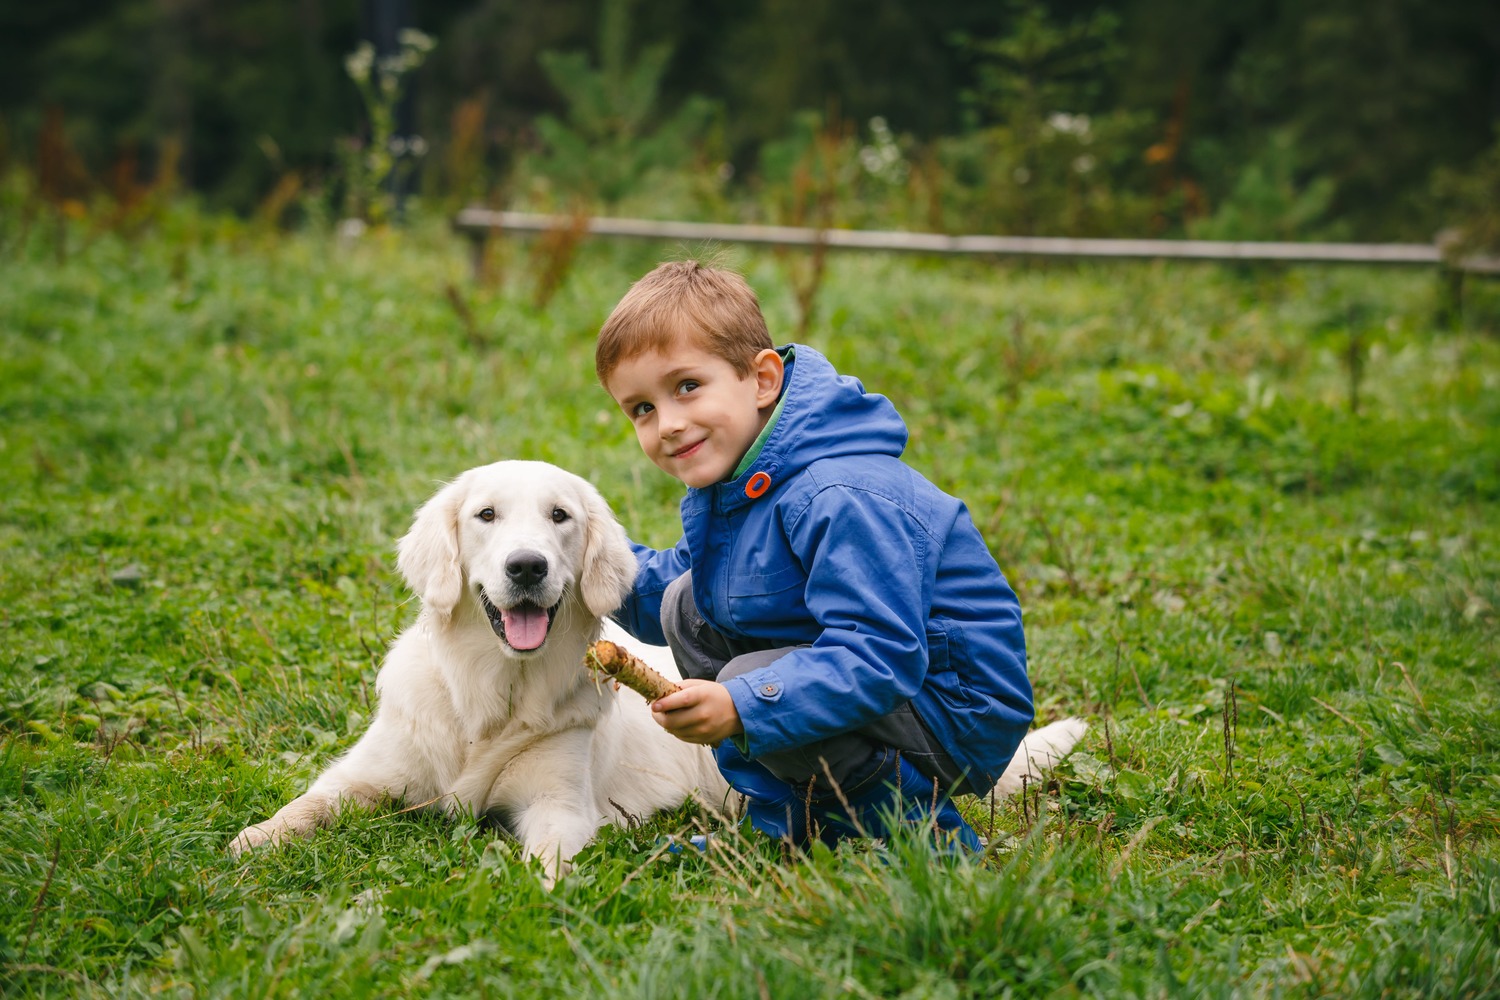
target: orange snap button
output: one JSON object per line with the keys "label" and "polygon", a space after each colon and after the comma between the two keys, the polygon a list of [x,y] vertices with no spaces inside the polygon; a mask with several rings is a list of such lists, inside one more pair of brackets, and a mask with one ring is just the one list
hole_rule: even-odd
{"label": "orange snap button", "polygon": [[763,471],[754,474],[747,483],[744,489],[746,496],[752,499],[760,498],[771,486],[771,476]]}

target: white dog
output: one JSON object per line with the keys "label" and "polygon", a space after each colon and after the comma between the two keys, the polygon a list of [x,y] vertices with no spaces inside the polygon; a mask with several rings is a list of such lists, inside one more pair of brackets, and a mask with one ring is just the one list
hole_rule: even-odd
{"label": "white dog", "polygon": [[[694,798],[714,814],[724,807],[728,790],[707,748],[678,741],[654,723],[641,696],[594,680],[583,667],[584,652],[632,587],[637,563],[621,529],[597,491],[585,480],[544,462],[505,461],[467,471],[419,508],[410,532],[398,542],[398,568],[422,601],[421,615],[394,643],[377,678],[378,710],[363,737],[307,790],[264,822],[244,828],[229,845],[233,855],[295,835],[309,835],[349,802],[370,806],[386,800],[477,816],[494,815],[520,840],[524,857],[540,859],[550,884],[606,822],[644,817]],[[1086,729],[1082,720],[1064,719],[1030,734],[995,788],[997,797],[1013,794],[1068,752]],[[609,622],[610,634],[667,676],[679,677],[668,650],[639,644]]]}
{"label": "white dog", "polygon": [[[647,816],[695,797],[710,810],[723,806],[727,788],[706,748],[677,741],[654,723],[642,697],[591,677],[583,665],[586,646],[601,635],[601,619],[619,606],[633,584],[637,561],[604,500],[588,482],[547,463],[506,461],[470,470],[436,494],[417,513],[411,531],[398,543],[398,567],[423,604],[420,616],[393,644],[376,680],[379,707],[368,729],[352,749],[320,775],[309,789],[266,821],[244,829],[229,846],[233,855],[293,835],[309,835],[349,802],[370,805],[386,800],[438,807],[452,814],[494,815],[520,840],[525,858],[540,858],[549,882],[565,871],[568,862],[608,821]],[[657,669],[677,677],[669,655],[650,657]],[[641,656],[650,651],[622,634],[620,640]]]}

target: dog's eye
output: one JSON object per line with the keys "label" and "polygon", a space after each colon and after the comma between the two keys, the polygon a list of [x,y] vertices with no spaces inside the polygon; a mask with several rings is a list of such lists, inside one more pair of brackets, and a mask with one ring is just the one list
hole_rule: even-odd
{"label": "dog's eye", "polygon": [[554,523],[562,523],[569,520],[570,516],[568,512],[560,507],[555,507],[551,513],[551,518]]}
{"label": "dog's eye", "polygon": [[496,514],[493,507],[485,507],[479,511],[476,515],[478,519],[487,523],[495,520]]}

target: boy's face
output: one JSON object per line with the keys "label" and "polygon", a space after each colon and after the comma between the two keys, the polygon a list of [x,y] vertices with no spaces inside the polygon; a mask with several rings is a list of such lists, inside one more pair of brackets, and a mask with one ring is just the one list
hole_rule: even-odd
{"label": "boy's face", "polygon": [[748,376],[740,376],[730,363],[685,339],[666,352],[651,352],[622,360],[608,378],[606,388],[632,422],[642,450],[659,468],[691,487],[704,488],[729,478],[768,420],[780,393],[784,366],[775,350],[760,351]]}

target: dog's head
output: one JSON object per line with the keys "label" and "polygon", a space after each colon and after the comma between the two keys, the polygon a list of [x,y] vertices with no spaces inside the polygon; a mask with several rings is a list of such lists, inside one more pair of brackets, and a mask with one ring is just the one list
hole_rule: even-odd
{"label": "dog's head", "polygon": [[448,622],[462,601],[471,600],[484,612],[497,636],[518,654],[540,650],[550,633],[552,621],[571,598],[597,619],[614,611],[628,594],[635,578],[636,560],[608,505],[590,483],[547,462],[505,461],[469,470],[437,493],[417,511],[411,530],[398,542],[398,570],[439,621]]}

